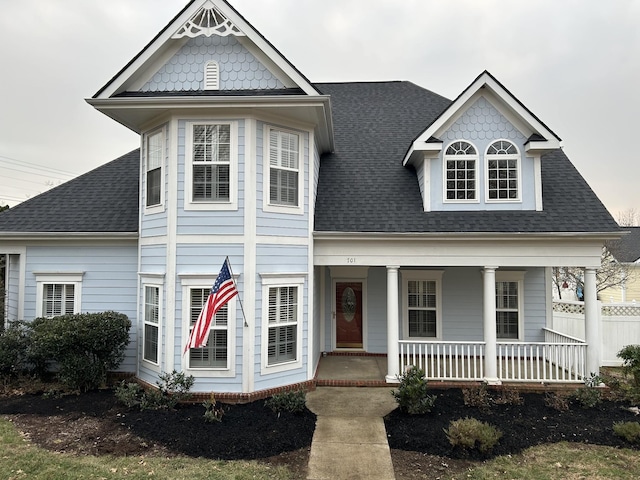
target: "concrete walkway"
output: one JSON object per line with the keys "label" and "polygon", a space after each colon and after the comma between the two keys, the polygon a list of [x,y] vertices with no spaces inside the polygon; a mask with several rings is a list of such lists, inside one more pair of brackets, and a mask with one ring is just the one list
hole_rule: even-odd
{"label": "concrete walkway", "polygon": [[395,479],[383,418],[397,406],[389,387],[376,388],[340,387],[319,387],[314,391],[307,394],[307,407],[317,415],[317,423],[312,442],[307,480],[391,480]]}

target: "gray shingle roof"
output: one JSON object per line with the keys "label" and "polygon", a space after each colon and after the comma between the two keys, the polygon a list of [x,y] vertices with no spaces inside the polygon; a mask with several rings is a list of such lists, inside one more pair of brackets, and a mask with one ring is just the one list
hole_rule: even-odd
{"label": "gray shingle roof", "polygon": [[[450,100],[408,82],[317,84],[316,88],[332,97],[336,151],[321,158],[315,218],[315,230],[319,232],[441,233],[484,232],[532,233],[553,232],[619,232],[618,225],[561,150],[542,156],[543,212],[501,211],[469,212],[423,212],[420,191],[415,171],[402,166],[402,160],[412,140],[450,104]],[[89,232],[136,233],[138,227],[139,150],[134,150],[120,158],[0,214],[0,232],[40,233]]]}
{"label": "gray shingle roof", "polygon": [[4,232],[45,233],[76,233],[80,232],[121,233],[138,232],[139,148],[87,173],[24,202],[0,214],[0,238]]}
{"label": "gray shingle roof", "polygon": [[619,262],[626,263],[632,263],[640,259],[640,227],[620,227],[621,231],[630,232],[625,235],[619,240],[610,242],[608,246],[613,255]]}
{"label": "gray shingle roof", "polygon": [[372,83],[321,84],[317,87],[332,98],[336,147],[335,153],[324,155],[321,159],[315,217],[315,231],[321,232],[441,233],[484,232],[534,233],[551,232],[618,232],[618,226],[606,209],[561,150],[542,156],[543,212],[504,211],[464,212],[424,212],[416,172],[402,166],[402,159],[413,139],[450,104],[449,100],[408,82]]}

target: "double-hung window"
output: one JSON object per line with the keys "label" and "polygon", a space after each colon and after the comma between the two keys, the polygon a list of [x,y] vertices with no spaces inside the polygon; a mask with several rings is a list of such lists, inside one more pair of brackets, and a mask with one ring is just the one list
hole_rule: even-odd
{"label": "double-hung window", "polygon": [[156,285],[144,285],[144,323],[143,356],[144,360],[148,361],[155,364],[159,364],[159,337],[160,315],[160,287]]}
{"label": "double-hung window", "polygon": [[520,201],[520,155],[515,145],[509,141],[503,140],[498,140],[490,145],[486,151],[487,175],[487,201],[491,202]]}
{"label": "double-hung window", "polygon": [[428,270],[402,270],[403,284],[402,297],[403,313],[403,338],[441,338],[441,311],[442,307],[441,292],[441,283],[442,271]]}
{"label": "double-hung window", "polygon": [[63,315],[79,313],[81,305],[81,297],[82,273],[68,273],[54,274],[36,273],[37,296],[36,303],[36,316],[50,318]]}
{"label": "double-hung window", "polygon": [[304,178],[302,155],[302,135],[299,133],[267,127],[265,174],[265,203],[265,210],[287,213],[302,213],[303,195],[303,176]]}
{"label": "double-hung window", "polygon": [[496,272],[496,333],[498,339],[508,339],[517,340],[521,338],[522,328],[522,306],[523,284],[524,272]]}
{"label": "double-hung window", "polygon": [[146,137],[145,148],[145,166],[146,198],[145,203],[146,207],[156,206],[162,204],[162,192],[163,188],[162,173],[162,167],[164,158],[163,137],[163,131],[160,130],[150,134]]}
{"label": "double-hung window", "polygon": [[206,209],[215,210],[224,209],[228,210],[237,208],[237,153],[237,127],[235,122],[187,122],[185,130],[185,160],[186,168],[185,191],[185,209]]}
{"label": "double-hung window", "polygon": [[[204,348],[191,348],[189,351],[189,368],[196,369],[227,369],[229,365],[229,333],[228,329],[229,323],[229,305],[227,304],[218,310],[211,321],[207,344]],[[195,324],[203,308],[206,303],[211,290],[210,288],[191,288],[189,302],[190,304],[189,315],[190,326],[189,333]]]}
{"label": "double-hung window", "polygon": [[301,367],[302,363],[302,326],[304,277],[283,276],[278,274],[262,274],[263,294],[263,325],[264,331],[262,352],[263,356],[262,369],[264,373],[286,370]]}
{"label": "double-hung window", "polygon": [[478,159],[476,147],[465,141],[457,141],[449,145],[445,152],[444,161],[445,202],[476,202],[478,198],[477,191],[477,165]]}

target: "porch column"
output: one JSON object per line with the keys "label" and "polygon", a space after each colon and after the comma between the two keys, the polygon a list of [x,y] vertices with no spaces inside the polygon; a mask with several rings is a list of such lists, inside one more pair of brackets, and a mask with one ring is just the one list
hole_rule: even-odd
{"label": "porch column", "polygon": [[584,275],[584,298],[585,320],[585,339],[587,343],[587,375],[593,373],[599,376],[600,356],[600,345],[601,341],[600,332],[600,314],[598,306],[596,284],[596,269],[592,268],[585,268]]}
{"label": "porch column", "polygon": [[485,357],[485,371],[484,373],[486,381],[490,384],[500,384],[497,371],[497,344],[496,321],[496,296],[495,273],[497,267],[485,267],[483,270],[483,315],[484,335],[485,349],[484,353]]}
{"label": "porch column", "polygon": [[387,374],[385,379],[387,383],[398,383],[399,357],[399,315],[398,274],[399,266],[387,266],[387,362]]}

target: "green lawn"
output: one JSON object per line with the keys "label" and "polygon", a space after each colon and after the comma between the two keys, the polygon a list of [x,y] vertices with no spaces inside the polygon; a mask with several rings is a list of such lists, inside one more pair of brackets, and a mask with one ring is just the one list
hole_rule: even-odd
{"label": "green lawn", "polygon": [[41,480],[76,479],[90,479],[101,480],[126,478],[131,480],[146,479],[188,480],[207,479],[232,479],[236,480],[261,479],[290,480],[293,478],[286,468],[273,468],[250,461],[215,461],[204,459],[178,457],[170,458],[138,457],[76,456],[52,453],[33,445],[19,434],[10,422],[0,419],[0,479],[4,480],[37,479]]}

